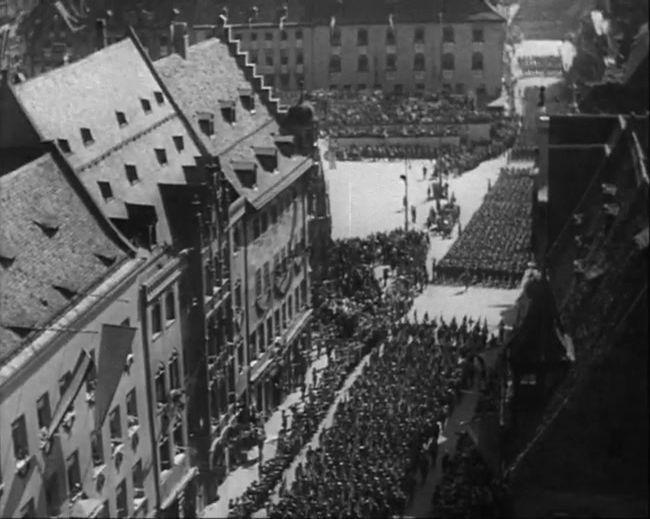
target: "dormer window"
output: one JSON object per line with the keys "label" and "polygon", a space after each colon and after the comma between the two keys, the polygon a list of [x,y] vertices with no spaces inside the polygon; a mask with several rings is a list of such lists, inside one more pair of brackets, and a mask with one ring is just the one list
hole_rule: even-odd
{"label": "dormer window", "polygon": [[145,112],[145,114],[151,113],[152,110],[150,101],[147,99],[142,98],[140,101],[144,112]]}
{"label": "dormer window", "polygon": [[184,150],[184,141],[183,136],[173,136],[173,140],[176,148],[178,152],[180,152]]}
{"label": "dormer window", "polygon": [[164,165],[168,163],[166,152],[167,151],[163,148],[156,148],[155,151],[156,157],[159,163],[159,164]]}
{"label": "dormer window", "polygon": [[114,197],[112,189],[110,183],[106,181],[98,181],[98,186],[100,190],[100,192],[105,201],[109,201],[113,199]]}
{"label": "dormer window", "polygon": [[125,113],[117,110],[116,115],[117,121],[119,126],[122,127],[126,125],[127,125],[127,119]]}
{"label": "dormer window", "polygon": [[67,139],[59,139],[58,138],[57,143],[62,152],[67,154],[71,153],[71,149],[69,143]]}
{"label": "dormer window", "polygon": [[220,105],[221,109],[224,120],[231,124],[235,123],[236,117],[235,102],[230,100],[221,100]]}
{"label": "dormer window", "polygon": [[91,130],[88,128],[81,128],[80,132],[82,140],[85,146],[88,146],[94,143],[94,138],[93,138]]}
{"label": "dormer window", "polygon": [[125,171],[128,181],[132,184],[133,184],[139,181],[139,179],[136,166],[131,164],[126,164],[125,167]]}
{"label": "dormer window", "polygon": [[214,114],[205,112],[201,112],[197,114],[199,127],[202,133],[207,136],[211,136],[214,135]]}
{"label": "dormer window", "polygon": [[255,108],[255,101],[252,89],[249,87],[239,87],[238,92],[243,106],[247,111],[253,112]]}
{"label": "dormer window", "polygon": [[157,103],[157,104],[161,105],[164,104],[164,98],[163,93],[159,91],[155,91],[154,94],[155,99]]}
{"label": "dormer window", "polygon": [[268,147],[254,147],[254,151],[258,161],[264,170],[270,172],[275,172],[278,167],[278,153],[275,147],[270,146]]}
{"label": "dormer window", "polygon": [[254,162],[250,161],[233,161],[232,165],[234,170],[237,175],[239,180],[243,187],[252,189],[256,186],[257,174],[257,166]]}

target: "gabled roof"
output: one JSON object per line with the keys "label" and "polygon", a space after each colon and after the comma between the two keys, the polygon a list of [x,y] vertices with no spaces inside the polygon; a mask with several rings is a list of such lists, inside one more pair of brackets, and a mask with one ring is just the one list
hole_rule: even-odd
{"label": "gabled roof", "polygon": [[[240,88],[251,87],[236,59],[229,52],[228,46],[215,37],[187,48],[186,60],[174,53],[153,63],[173,97],[195,128],[204,144],[213,156],[219,157],[222,170],[237,192],[256,207],[267,202],[272,193],[287,186],[305,171],[312,163],[311,159],[299,155],[287,156],[278,153],[277,173],[265,171],[253,148],[262,147],[275,148],[274,137],[280,134],[279,123],[263,102],[257,90],[252,88],[255,104],[254,112],[249,111],[240,101]],[[245,188],[240,181],[232,165],[233,161],[255,162],[258,166],[256,188]],[[198,114],[214,113],[214,134],[210,136],[200,131]],[[221,112],[223,100],[235,101],[236,121],[232,124],[226,121]]]}
{"label": "gabled roof", "polygon": [[[196,166],[196,157],[201,155],[198,146],[133,40],[127,38],[70,65],[56,69],[14,86],[15,95],[44,140],[66,140],[71,150],[65,157],[108,218],[127,218],[127,204],[149,205],[155,208],[160,227],[157,232],[160,241],[171,242],[158,184],[187,184],[183,166]],[[114,197],[107,200],[101,193],[98,182],[109,182]],[[136,166],[137,182],[130,181],[125,172],[126,165]],[[90,130],[93,142],[84,144],[81,131],[82,127]],[[161,163],[155,149],[165,149],[166,163]],[[126,124],[119,124],[117,112],[122,112],[126,118]],[[182,137],[182,150],[178,147],[173,138]]]}
{"label": "gabled roof", "polygon": [[[79,196],[50,154],[47,154],[0,178],[0,220],[2,224],[1,247],[14,258],[3,258],[0,268],[0,364],[18,350],[24,342],[24,336],[29,330],[20,331],[15,328],[42,328],[70,306],[72,300],[54,286],[66,288],[75,293],[83,293],[110,274],[113,268],[129,256],[125,247],[111,238],[89,208]],[[49,232],[36,223],[40,217],[38,209],[44,206],[55,212],[57,229]],[[114,258],[112,263],[101,259],[98,254]]]}
{"label": "gabled roof", "polygon": [[[154,62],[157,71],[188,118],[196,124],[200,113],[214,114],[214,135],[210,137],[199,131],[202,141],[213,155],[218,155],[273,118],[263,104],[258,93],[254,92],[255,109],[253,114],[241,104],[239,88],[251,86],[236,61],[230,54],[228,47],[215,37],[188,47],[186,59],[175,53]],[[221,115],[222,101],[235,101],[236,121],[232,125]]]}

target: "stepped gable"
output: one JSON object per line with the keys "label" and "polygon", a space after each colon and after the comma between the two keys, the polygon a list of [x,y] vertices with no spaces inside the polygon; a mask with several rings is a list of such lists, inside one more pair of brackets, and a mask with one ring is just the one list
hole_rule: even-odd
{"label": "stepped gable", "polygon": [[90,209],[79,196],[51,155],[47,154],[0,178],[0,220],[2,224],[0,232],[0,365],[17,353],[35,331],[30,329],[45,327],[72,306],[73,302],[106,277],[129,256],[126,247],[111,238]]}
{"label": "stepped gable", "polygon": [[[12,87],[16,97],[43,140],[55,141],[107,217],[122,219],[128,218],[129,206],[149,206],[154,208],[159,224],[158,235],[162,241],[170,241],[163,205],[158,187],[162,184],[185,185],[187,181],[185,169],[196,167],[196,157],[202,155],[182,119],[148,64],[142,50],[134,39],[127,38],[70,65],[56,69]],[[111,197],[101,190],[100,182],[110,184]],[[127,172],[127,166],[136,168]]]}
{"label": "stepped gable", "polygon": [[[310,158],[279,148],[277,138],[282,134],[281,123],[286,113],[279,108],[279,101],[273,97],[271,88],[264,85],[262,77],[256,74],[254,65],[247,63],[246,54],[239,51],[239,44],[230,38],[230,31],[227,26],[223,31],[222,39],[212,38],[188,47],[184,58],[176,53],[154,62],[156,69],[210,153],[219,158],[221,169],[238,193],[255,206],[262,205],[272,198],[274,194],[288,186],[313,164]],[[259,155],[259,148],[274,150],[278,166],[270,170]],[[255,179],[250,184],[243,182],[237,172],[238,168],[246,164],[253,165]],[[230,122],[223,112],[224,103],[235,112],[234,122]],[[201,127],[206,117],[213,122],[212,128],[208,131]],[[244,98],[250,94],[254,104],[252,111]],[[291,148],[291,136],[281,136],[287,143]]]}

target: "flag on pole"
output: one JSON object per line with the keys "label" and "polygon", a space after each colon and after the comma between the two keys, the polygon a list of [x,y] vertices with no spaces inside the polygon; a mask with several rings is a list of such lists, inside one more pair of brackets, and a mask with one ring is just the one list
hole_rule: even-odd
{"label": "flag on pole", "polygon": [[330,22],[330,30],[331,34],[333,34],[336,24],[336,17],[334,16],[332,16]]}
{"label": "flag on pole", "polygon": [[282,31],[284,30],[284,25],[286,21],[288,18],[288,6],[285,4],[280,11],[279,24],[279,30]]}
{"label": "flag on pole", "polygon": [[390,13],[388,17],[388,23],[389,25],[391,30],[393,31],[395,30],[393,13]]}

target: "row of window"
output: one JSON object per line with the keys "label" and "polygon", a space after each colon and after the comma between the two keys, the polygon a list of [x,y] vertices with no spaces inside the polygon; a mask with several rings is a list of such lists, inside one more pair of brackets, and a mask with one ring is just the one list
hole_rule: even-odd
{"label": "row of window", "polygon": [[[82,142],[85,146],[91,146],[95,141],[91,128],[85,128],[80,128],[80,134]],[[128,125],[128,121],[125,112],[121,111],[116,111],[115,114],[118,126],[121,128]],[[66,139],[58,139],[57,143],[62,151],[67,154],[72,153],[69,141]],[[148,114],[152,112],[152,108],[151,101],[146,98],[141,98],[140,101],[142,108],[145,114]],[[156,91],[154,93],[154,97],[158,105],[164,104],[165,100],[162,92]]]}
{"label": "row of window", "polygon": [[[425,44],[425,29],[422,27],[415,27],[413,33],[413,44]],[[367,46],[369,41],[368,34],[368,30],[364,28],[357,29],[357,46]],[[455,32],[453,26],[445,26],[443,29],[443,41],[446,43],[455,43]],[[333,46],[341,46],[341,32],[339,28],[334,28],[330,34],[330,44]],[[396,43],[396,37],[395,32],[392,28],[386,29],[385,42],[386,46],[394,46]],[[483,28],[474,28],[472,31],[472,41],[478,43],[484,42],[484,33]]]}
{"label": "row of window", "polygon": [[[356,42],[357,46],[367,46],[369,41],[369,34],[368,29],[362,28],[358,28],[357,33]],[[425,27],[417,27],[413,29],[413,44],[421,44],[425,43]],[[456,39],[455,31],[453,26],[445,26],[443,29],[443,41],[447,43],[454,43]],[[341,32],[340,28],[336,27],[330,32],[330,44],[333,46],[341,46]],[[392,46],[396,44],[396,36],[394,28],[387,28],[385,36],[385,45]],[[484,32],[483,28],[472,28],[472,41],[478,43],[484,42]],[[289,31],[285,30],[279,30],[279,39],[286,42],[289,38]],[[303,38],[303,31],[299,29],[294,32],[294,39],[300,44]],[[274,41],[275,33],[268,31],[264,33],[264,41]],[[258,39],[258,33],[250,32],[250,41],[255,43]],[[235,33],[234,38],[238,40],[242,39],[242,33]]]}
{"label": "row of window", "polygon": [[[258,51],[249,51],[249,57],[252,64],[263,64],[271,67],[275,65],[274,53],[266,53],[263,49]],[[289,52],[285,49],[281,49],[280,54],[280,65],[285,66],[289,66]],[[296,51],[295,56],[294,65],[296,66],[304,64],[304,55],[302,51]]]}
{"label": "row of window", "polygon": [[[291,248],[291,245],[283,246],[274,256],[273,261],[273,268],[272,272],[270,262],[265,262],[262,267],[257,269],[255,273],[255,297],[258,298],[265,294],[269,294],[272,289],[273,283],[271,279],[271,272],[274,275],[284,275],[290,267],[289,262],[294,252]],[[300,249],[304,248],[304,242],[301,242]]]}
{"label": "row of window", "polygon": [[[279,201],[271,205],[269,209],[263,210],[252,218],[252,226],[253,240],[255,240],[267,231],[270,225],[275,225],[291,207],[291,205],[296,203],[297,197],[297,192],[293,191],[292,193],[281,197]],[[233,247],[235,252],[243,245],[243,238],[240,225],[235,225],[233,232]]]}
{"label": "row of window", "polygon": [[[12,424],[12,438],[15,458],[19,461],[27,459],[30,455],[29,439],[27,434],[26,419],[23,413]],[[66,459],[66,466],[67,496],[70,498],[82,492],[82,484],[78,450],[74,450]],[[49,516],[58,516],[61,503],[65,500],[60,497],[60,481],[59,474],[55,473],[45,483],[46,506]],[[49,392],[45,391],[38,399],[36,403],[37,422],[42,439],[46,434],[52,418]],[[120,403],[109,412],[109,429],[112,449],[124,443]],[[102,466],[105,462],[104,445],[100,428],[90,433],[91,461],[94,467]],[[127,429],[131,430],[139,424],[136,392],[133,387],[126,396]],[[96,375],[93,363],[86,379],[86,402],[91,402],[89,397],[94,396],[95,380]],[[140,461],[133,467],[133,482],[135,490],[140,489],[143,495],[143,475]],[[61,398],[65,394],[72,379],[71,371],[67,371],[59,380],[59,392]],[[118,510],[123,509],[125,513],[121,516],[126,517],[126,504],[121,505],[118,491]]]}
{"label": "row of window", "polygon": [[[286,298],[281,307],[276,309],[273,314],[267,317],[266,322],[261,321],[249,338],[249,354],[248,358],[249,362],[257,358],[269,348],[273,345],[276,336],[278,336],[286,330],[294,317],[298,315],[304,308],[307,303],[307,287],[306,280],[302,279],[300,286],[295,287],[293,294],[289,294]],[[243,368],[243,358],[240,362],[240,373]]]}
{"label": "row of window", "polygon": [[[114,193],[110,181],[99,181],[97,182],[102,198],[107,202],[114,198]],[[132,185],[140,181],[136,164],[125,164],[124,169],[125,175],[128,181]],[[154,151],[157,160],[160,165],[164,165],[168,164],[168,158],[166,148],[155,148]],[[184,140],[183,136],[178,135],[172,137],[176,149],[180,154],[184,149]]]}
{"label": "row of window", "polygon": [[[342,61],[341,56],[337,55],[330,56],[329,69],[329,73],[340,73],[342,70]],[[442,57],[442,68],[445,70],[455,70],[455,57],[453,53],[444,53]],[[472,70],[483,70],[483,54],[479,52],[473,52],[471,63]],[[425,58],[424,54],[419,53],[414,56],[413,67],[413,71],[425,71]],[[385,70],[393,72],[397,70],[397,58],[396,54],[387,54],[385,62]],[[369,61],[367,55],[359,55],[357,62],[357,72],[369,72]]]}
{"label": "row of window", "polygon": [[[264,39],[267,41],[274,41],[275,34],[279,33],[279,37],[281,41],[285,41],[289,40],[289,36],[291,32],[293,33],[294,40],[298,42],[302,41],[303,37],[303,31],[300,29],[294,30],[296,31],[290,31],[282,29],[274,32],[268,31],[264,33]],[[250,41],[254,42],[258,40],[258,33],[254,32],[250,32]],[[239,33],[234,34],[234,39],[238,40],[242,40],[242,35],[243,34]]]}

